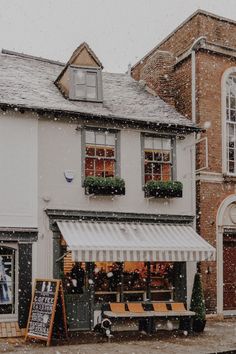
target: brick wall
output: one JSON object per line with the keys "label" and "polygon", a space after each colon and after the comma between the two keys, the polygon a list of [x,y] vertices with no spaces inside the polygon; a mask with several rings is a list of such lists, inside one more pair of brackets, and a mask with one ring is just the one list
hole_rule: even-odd
{"label": "brick wall", "polygon": [[[196,121],[202,128],[207,121],[210,126],[205,132],[201,133],[202,137],[207,136],[209,152],[208,156],[209,162],[209,168],[203,172],[215,173],[222,174],[222,128],[221,107],[222,101],[221,94],[221,84],[222,76],[226,69],[236,65],[236,59],[234,58],[202,50],[196,51]],[[168,51],[175,56],[183,52],[190,47],[194,40],[200,36],[206,36],[208,41],[222,45],[236,48],[236,24],[201,14],[197,14],[181,27],[155,50],[152,55],[146,58],[133,69],[134,78],[139,79],[145,74],[145,79],[150,86],[157,87],[161,97],[168,101],[167,97],[163,96],[162,89],[162,80],[159,85],[152,82],[159,79],[158,75],[150,76],[151,72],[146,76],[146,66],[152,61],[159,61],[158,50]],[[216,218],[218,209],[223,200],[228,196],[235,193],[235,189],[236,181],[225,182],[212,182],[202,181],[197,182],[197,224],[198,232],[211,244],[216,248]],[[191,56],[179,63],[174,65],[171,78],[174,91],[170,99],[174,98],[174,105],[179,112],[191,119]],[[217,295],[216,286],[216,262],[202,262],[201,266],[207,309],[211,312],[216,310]],[[199,154],[197,160],[201,163],[204,153],[205,145],[199,145],[198,152]],[[207,271],[209,266],[212,266],[212,271],[209,275]],[[155,72],[155,65],[151,68]],[[168,102],[173,104],[172,99]]]}
{"label": "brick wall", "polygon": [[[215,183],[203,181],[199,182],[198,180],[197,185],[197,230],[212,246],[216,247],[216,225],[217,221],[216,219],[218,210],[220,205],[222,201],[230,195],[235,194],[235,183],[233,182]],[[216,262],[201,262],[201,270],[204,290],[206,305],[208,312],[216,312],[217,299],[216,278],[217,280]],[[207,270],[210,265],[212,272],[208,274]]]}
{"label": "brick wall", "polygon": [[166,50],[172,52],[176,57],[188,48],[189,48],[194,41],[201,36],[206,36],[207,41],[216,43],[224,46],[236,48],[236,22],[228,22],[219,18],[212,17],[202,13],[199,13],[182,26],[157,48],[160,50]]}

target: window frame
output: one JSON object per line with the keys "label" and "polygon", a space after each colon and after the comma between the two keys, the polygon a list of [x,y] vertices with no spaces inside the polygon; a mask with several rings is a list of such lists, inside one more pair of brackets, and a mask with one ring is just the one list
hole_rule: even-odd
{"label": "window frame", "polygon": [[[69,98],[72,100],[80,101],[93,102],[102,102],[103,100],[102,76],[102,70],[101,68],[93,67],[84,67],[71,65],[70,67],[69,84]],[[75,88],[76,86],[75,73],[79,70],[85,72],[86,74],[91,73],[96,74],[96,90],[97,96],[95,99],[91,98],[87,98],[87,94],[85,97],[77,97]],[[89,86],[85,83],[84,85],[86,89]]]}
{"label": "window frame", "polygon": [[222,99],[221,110],[222,132],[222,140],[221,138],[222,144],[222,173],[225,175],[229,176],[236,177],[236,155],[235,158],[235,172],[229,172],[228,165],[228,145],[227,131],[229,124],[234,124],[235,126],[235,135],[236,133],[236,122],[231,122],[227,120],[227,106],[226,102],[227,98],[227,90],[226,83],[230,76],[234,74],[236,78],[236,67],[229,67],[224,73],[222,77],[221,86],[221,95]]}
{"label": "window frame", "polygon": [[115,176],[113,177],[121,177],[120,168],[120,131],[115,129],[105,128],[91,127],[86,126],[88,127],[84,127],[81,133],[81,181],[82,187],[84,182],[85,176],[85,168],[86,148],[86,131],[99,132],[103,132],[103,133],[107,132],[110,133],[115,134],[115,152],[114,156],[115,162]]}
{"label": "window frame", "polygon": [[172,160],[171,167],[171,177],[170,181],[172,181],[176,180],[177,174],[176,170],[177,172],[176,165],[177,167],[176,150],[176,136],[172,134],[165,134],[141,133],[141,179],[143,189],[145,185],[145,170],[144,166],[145,162],[145,152],[144,154],[145,148],[145,137],[149,137],[163,139],[170,139],[171,143],[171,162]]}

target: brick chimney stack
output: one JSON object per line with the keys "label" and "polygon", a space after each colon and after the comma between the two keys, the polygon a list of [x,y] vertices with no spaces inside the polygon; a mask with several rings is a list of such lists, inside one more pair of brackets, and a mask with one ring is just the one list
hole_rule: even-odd
{"label": "brick chimney stack", "polygon": [[144,80],[149,88],[154,91],[160,97],[166,102],[174,106],[175,105],[174,94],[173,75],[173,71],[175,60],[174,56],[170,52],[157,50],[149,57],[140,62],[132,68],[131,76],[137,81]]}

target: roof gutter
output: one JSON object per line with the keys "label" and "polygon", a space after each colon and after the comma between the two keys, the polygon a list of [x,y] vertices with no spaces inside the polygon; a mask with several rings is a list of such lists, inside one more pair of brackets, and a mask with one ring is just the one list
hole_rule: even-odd
{"label": "roof gutter", "polygon": [[108,116],[101,115],[97,115],[92,113],[80,112],[71,111],[46,108],[38,107],[29,107],[22,105],[10,104],[4,103],[0,103],[0,109],[5,110],[10,109],[17,110],[22,113],[26,111],[32,111],[42,115],[44,114],[48,114],[52,113],[58,116],[69,116],[70,118],[74,118],[102,120],[105,122],[109,122],[112,120],[117,123],[128,124],[132,126],[138,126],[152,128],[152,129],[159,128],[173,130],[183,132],[183,128],[186,133],[197,132],[201,131],[202,129],[196,126],[188,126],[181,124],[176,124],[168,122],[164,123],[165,122],[158,122],[148,121],[131,118],[127,118],[110,115]]}

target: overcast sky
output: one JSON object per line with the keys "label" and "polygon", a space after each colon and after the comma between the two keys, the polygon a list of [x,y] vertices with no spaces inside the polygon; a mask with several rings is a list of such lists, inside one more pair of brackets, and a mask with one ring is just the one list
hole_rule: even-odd
{"label": "overcast sky", "polygon": [[0,0],[0,48],[2,48],[66,62],[74,50],[81,42],[86,41],[94,51],[102,62],[106,71],[125,72],[129,62],[133,64],[144,55],[196,10],[200,8],[216,14],[236,20],[236,0]]}

